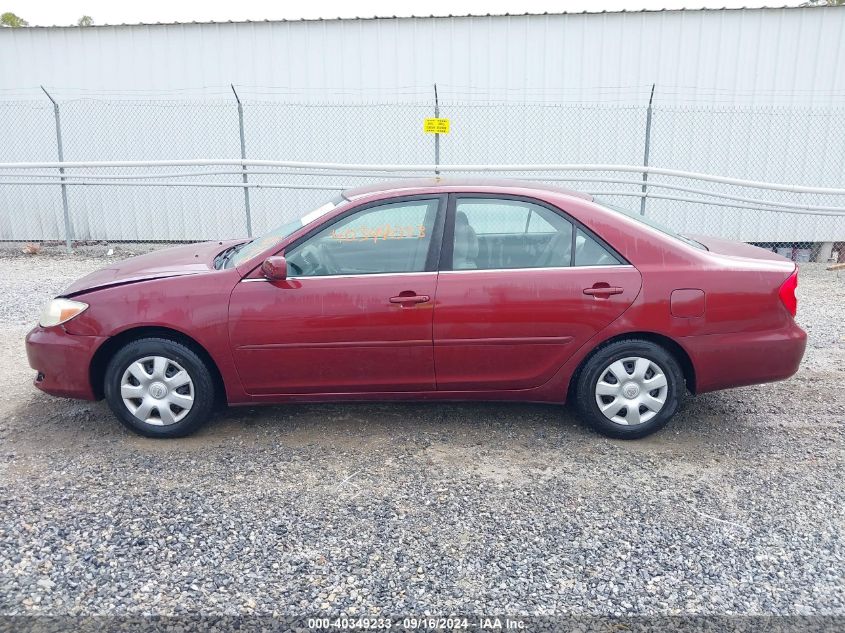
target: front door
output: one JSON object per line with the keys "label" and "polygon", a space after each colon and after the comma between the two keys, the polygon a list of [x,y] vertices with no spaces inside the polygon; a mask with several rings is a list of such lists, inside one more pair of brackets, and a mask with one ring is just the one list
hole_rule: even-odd
{"label": "front door", "polygon": [[447,222],[443,261],[437,291],[434,330],[436,378],[438,390],[455,391],[529,389],[547,382],[580,346],[617,317],[633,302],[641,286],[640,274],[587,231],[570,221],[560,210],[519,198],[459,195],[454,197]]}
{"label": "front door", "polygon": [[433,307],[437,281],[436,252],[441,244],[432,238],[446,197],[415,197],[358,207],[287,248],[288,280],[277,282],[244,279],[234,290],[230,300],[230,339],[238,372],[248,394],[365,393],[434,390],[433,344],[432,339]]}

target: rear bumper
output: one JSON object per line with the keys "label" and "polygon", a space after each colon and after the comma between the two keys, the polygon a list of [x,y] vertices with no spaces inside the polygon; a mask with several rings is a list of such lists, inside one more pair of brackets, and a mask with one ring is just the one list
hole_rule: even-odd
{"label": "rear bumper", "polygon": [[807,334],[793,322],[782,329],[760,332],[746,332],[688,337],[679,340],[689,354],[694,365],[696,377],[695,393],[701,393],[723,389],[782,380],[788,378],[797,372],[806,347]]}
{"label": "rear bumper", "polygon": [[106,338],[101,337],[73,335],[68,333],[61,327],[43,328],[39,326],[30,331],[26,338],[26,350],[30,366],[37,372],[34,384],[37,388],[51,395],[90,400],[96,400],[90,381],[89,370],[94,353]]}

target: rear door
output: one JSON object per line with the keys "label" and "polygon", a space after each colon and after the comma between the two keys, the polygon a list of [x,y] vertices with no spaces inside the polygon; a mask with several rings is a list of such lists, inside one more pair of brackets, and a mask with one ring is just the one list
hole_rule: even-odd
{"label": "rear door", "polygon": [[492,195],[460,194],[451,196],[447,215],[434,318],[434,354],[438,389],[458,391],[528,389],[545,383],[581,345],[625,311],[640,291],[641,274],[599,238],[557,209],[534,199]]}

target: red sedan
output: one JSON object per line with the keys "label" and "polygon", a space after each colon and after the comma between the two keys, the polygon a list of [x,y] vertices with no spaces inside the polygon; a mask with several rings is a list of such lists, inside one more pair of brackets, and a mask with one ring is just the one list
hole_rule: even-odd
{"label": "red sedan", "polygon": [[134,431],[152,437],[185,436],[207,421],[219,400],[231,405],[349,400],[511,400],[575,404],[582,418],[600,433],[619,438],[639,438],[662,428],[675,413],[686,391],[696,393],[784,379],[797,372],[807,338],[796,322],[796,264],[763,249],[723,239],[681,236],[580,194],[536,184],[511,181],[423,181],[402,182],[351,190],[303,217],[256,239],[182,246],[136,257],[84,277],[47,305],[37,327],[27,335],[27,350],[38,388],[53,395],[94,400],[105,397],[118,419]]}

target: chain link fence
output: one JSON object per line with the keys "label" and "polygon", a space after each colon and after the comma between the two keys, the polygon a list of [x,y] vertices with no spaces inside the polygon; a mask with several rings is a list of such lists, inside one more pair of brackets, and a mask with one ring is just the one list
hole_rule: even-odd
{"label": "chain link fence", "polygon": [[[235,94],[229,99],[171,99],[77,98],[36,101],[0,102],[0,163],[58,161],[60,137],[65,161],[252,159],[363,164],[425,165],[435,163],[435,137],[423,132],[423,119],[435,116],[434,95],[416,91],[382,100],[337,94],[324,101],[287,94],[269,99]],[[648,165],[761,181],[838,188],[845,186],[845,110],[772,107],[679,106],[664,104],[582,104],[453,97],[440,91],[438,115],[451,120],[451,132],[440,135],[439,162],[444,165],[585,164]],[[24,170],[5,168],[0,176],[0,241],[196,241],[258,234],[310,211],[343,188],[397,177],[380,173],[268,168],[157,166],[65,169],[67,220],[56,169]],[[610,171],[498,172],[490,175],[546,181],[594,194],[614,204],[644,214],[682,233],[714,235],[764,245],[798,259],[845,257],[845,219],[843,195],[750,189],[744,186],[651,174],[644,187],[642,174]]]}

